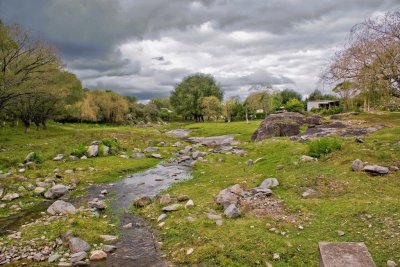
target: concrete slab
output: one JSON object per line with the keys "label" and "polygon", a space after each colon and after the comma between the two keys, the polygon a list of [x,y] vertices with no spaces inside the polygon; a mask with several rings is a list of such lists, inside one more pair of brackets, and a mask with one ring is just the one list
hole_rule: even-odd
{"label": "concrete slab", "polygon": [[319,242],[320,267],[376,267],[376,266],[366,246],[363,242],[341,242],[335,243],[323,242]]}

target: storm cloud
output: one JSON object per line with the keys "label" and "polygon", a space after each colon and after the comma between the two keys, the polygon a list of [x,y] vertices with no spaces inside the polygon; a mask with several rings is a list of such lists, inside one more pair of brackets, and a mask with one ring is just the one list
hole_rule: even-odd
{"label": "storm cloud", "polygon": [[219,0],[190,1],[186,0],[148,0],[144,1],[126,0],[99,0],[93,1],[71,0],[66,1],[60,0],[0,0],[0,18],[7,24],[19,23],[34,35],[51,43],[58,49],[69,70],[77,74],[86,87],[112,89],[126,95],[135,95],[141,100],[168,96],[175,84],[188,74],[201,72],[214,75],[225,91],[225,96],[245,96],[252,85],[259,83],[269,84],[276,88],[293,88],[305,95],[320,86],[319,77],[321,70],[337,48],[342,46],[352,26],[366,19],[400,7],[399,0],[320,0],[285,0],[257,1],[237,0],[233,1]]}

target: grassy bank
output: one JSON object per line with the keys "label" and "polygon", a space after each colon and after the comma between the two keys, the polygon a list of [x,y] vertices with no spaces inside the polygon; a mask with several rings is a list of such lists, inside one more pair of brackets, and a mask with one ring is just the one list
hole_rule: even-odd
{"label": "grassy bank", "polygon": [[[175,196],[186,193],[194,201],[195,207],[189,210],[183,209],[170,214],[161,228],[160,238],[168,258],[177,264],[202,264],[208,266],[265,266],[267,261],[275,266],[318,266],[317,242],[322,241],[340,242],[345,241],[360,241],[365,242],[378,266],[384,266],[389,258],[399,262],[400,256],[400,220],[399,205],[400,185],[399,172],[391,172],[386,176],[371,176],[365,173],[356,173],[351,171],[351,164],[357,158],[369,163],[385,166],[400,165],[400,145],[396,144],[400,139],[400,114],[393,113],[382,115],[364,115],[356,116],[350,119],[365,120],[372,124],[383,124],[388,127],[364,138],[366,143],[357,143],[354,138],[341,138],[342,149],[326,156],[315,162],[301,162],[298,158],[308,152],[308,144],[289,141],[287,138],[275,138],[256,143],[248,143],[240,145],[249,153],[248,157],[240,157],[233,155],[211,155],[207,157],[210,163],[196,163],[193,179],[173,186],[165,192]],[[258,217],[244,214],[238,219],[224,219],[223,226],[218,226],[204,215],[210,212],[222,213],[223,209],[215,204],[214,197],[220,190],[237,183],[248,189],[256,186],[266,177],[276,177],[281,185],[274,190],[274,198],[284,201],[286,215],[294,219],[294,224],[281,218],[267,217]],[[186,128],[194,129],[193,135],[240,134],[238,139],[242,141],[249,140],[251,134],[259,124],[254,121],[250,125],[240,122],[231,124],[215,123],[203,123],[187,125]],[[161,213],[161,206],[155,203],[150,206],[137,212],[154,219]],[[305,199],[300,196],[308,188],[315,188],[319,194],[317,198]],[[246,159],[255,159],[260,157],[264,158],[252,166],[245,165]],[[273,253],[280,253],[280,260],[273,260]],[[191,247],[195,251],[189,255],[185,252]],[[196,218],[192,223],[187,220],[188,216]],[[337,230],[345,232],[343,236],[338,235]],[[221,157],[225,158],[225,162],[217,161]]]}

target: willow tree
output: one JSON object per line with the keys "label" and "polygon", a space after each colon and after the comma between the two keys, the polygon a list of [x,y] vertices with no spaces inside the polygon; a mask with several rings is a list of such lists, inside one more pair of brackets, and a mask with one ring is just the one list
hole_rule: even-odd
{"label": "willow tree", "polygon": [[399,95],[400,91],[400,11],[395,12],[389,12],[382,16],[374,19],[369,19],[362,23],[355,25],[351,30],[348,42],[343,50],[337,52],[331,61],[323,77],[326,81],[335,83],[346,82],[350,82],[356,85],[361,95],[364,99],[364,106],[368,111],[371,101],[376,101],[378,96],[383,102],[389,97]]}

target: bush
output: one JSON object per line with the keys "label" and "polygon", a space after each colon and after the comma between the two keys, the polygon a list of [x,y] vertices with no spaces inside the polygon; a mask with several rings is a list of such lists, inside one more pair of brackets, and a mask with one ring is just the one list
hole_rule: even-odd
{"label": "bush", "polygon": [[82,156],[86,155],[87,149],[85,145],[83,144],[78,145],[76,148],[75,148],[72,150],[71,155],[78,157],[82,157]]}
{"label": "bush", "polygon": [[[109,153],[113,155],[117,153],[121,148],[121,146],[116,138],[107,138],[102,140],[102,144],[109,147],[110,148]],[[101,150],[104,150],[104,146],[102,149],[102,146],[99,146],[100,151]],[[101,153],[101,151],[98,152]]]}
{"label": "bush", "polygon": [[309,144],[309,154],[310,156],[320,158],[320,157],[328,154],[336,150],[340,150],[341,148],[341,143],[338,139],[332,138],[321,138],[311,141]]}
{"label": "bush", "polygon": [[36,163],[39,164],[43,162],[44,161],[43,158],[42,154],[39,152],[34,152],[33,156],[32,157],[31,161]]}
{"label": "bush", "polygon": [[292,98],[286,103],[285,108],[287,111],[294,112],[304,112],[304,104],[299,100],[295,98]]}

